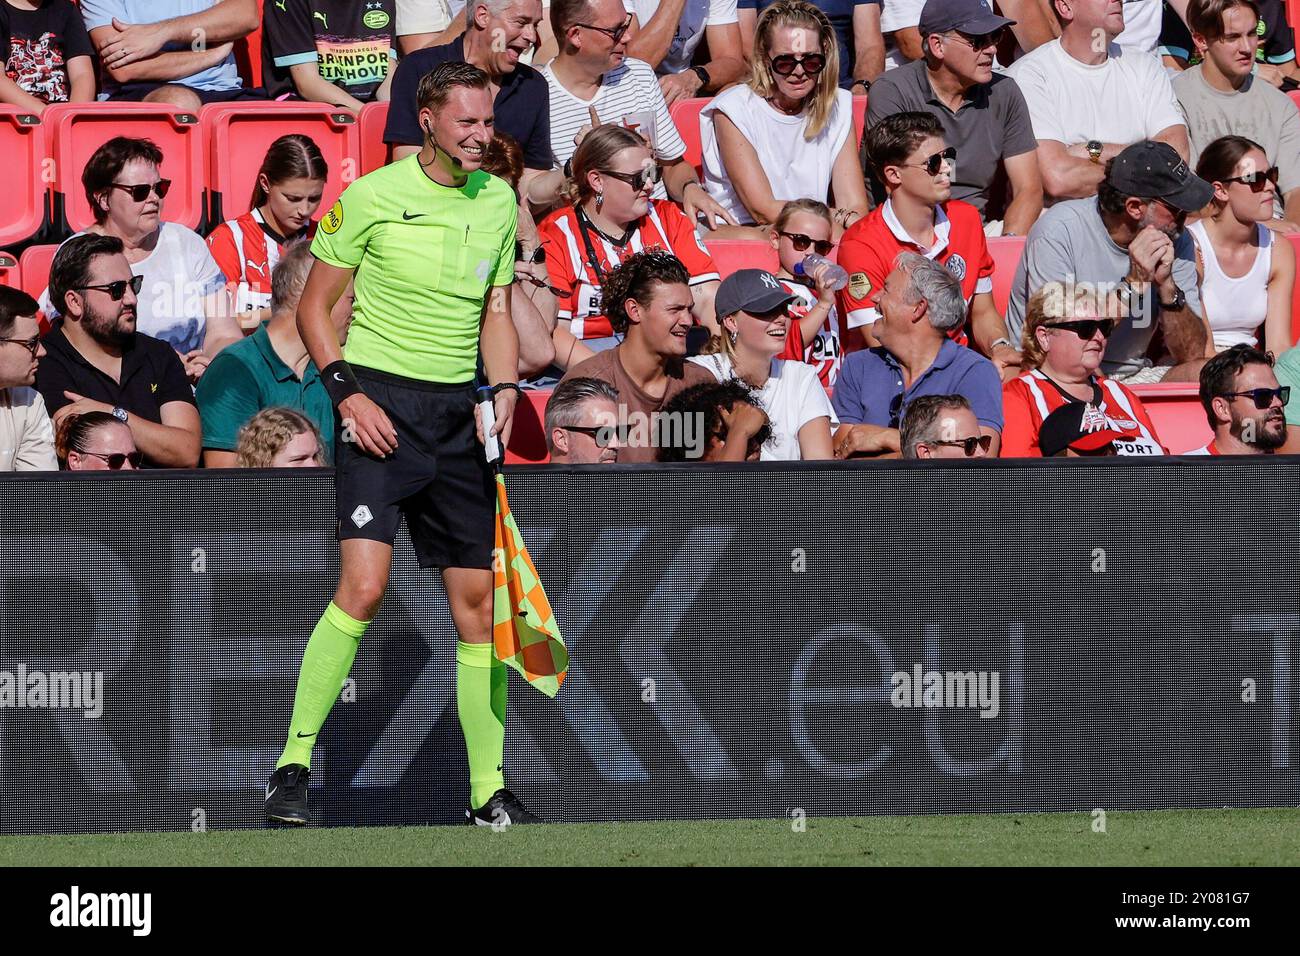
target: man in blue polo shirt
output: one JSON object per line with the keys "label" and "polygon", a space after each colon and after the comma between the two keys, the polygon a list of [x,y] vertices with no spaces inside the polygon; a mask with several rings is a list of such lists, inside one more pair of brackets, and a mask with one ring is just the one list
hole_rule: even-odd
{"label": "man in blue polo shirt", "polygon": [[898,454],[900,449],[899,426],[908,403],[921,395],[960,395],[968,399],[982,433],[991,437],[989,456],[997,455],[1003,423],[1001,378],[991,361],[950,339],[947,332],[965,320],[965,306],[959,281],[942,265],[914,253],[902,253],[877,296],[878,321],[873,330],[881,344],[877,347],[852,353],[845,360],[837,380],[832,403],[842,425],[834,434],[835,457],[842,459],[861,455]]}
{"label": "man in blue polo shirt", "polygon": [[[295,315],[313,261],[309,243],[301,242],[288,246],[272,273],[272,317],[250,337],[230,346],[216,356],[200,380],[195,393],[202,422],[203,465],[207,467],[235,467],[237,440],[239,429],[260,410],[275,406],[296,409],[313,421],[321,432],[323,451],[331,456],[334,443],[335,419],[333,404],[297,330]],[[351,291],[342,295],[331,315],[343,341],[351,315]]]}

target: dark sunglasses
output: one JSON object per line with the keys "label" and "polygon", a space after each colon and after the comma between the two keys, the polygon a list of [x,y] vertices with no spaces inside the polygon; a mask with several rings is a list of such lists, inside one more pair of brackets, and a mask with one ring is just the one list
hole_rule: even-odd
{"label": "dark sunglasses", "polygon": [[620,429],[616,426],[590,426],[586,427],[572,426],[559,426],[566,431],[587,434],[600,448],[608,448],[614,443],[610,440],[617,436],[621,439]]}
{"label": "dark sunglasses", "polygon": [[946,38],[958,39],[971,46],[974,50],[979,51],[1000,43],[1005,35],[1005,26],[988,33],[972,35],[956,31],[952,34],[945,34]]}
{"label": "dark sunglasses", "polygon": [[924,168],[930,176],[937,176],[942,168],[943,160],[954,162],[957,156],[956,147],[950,146],[941,152],[933,154],[922,163],[904,163],[899,165]]}
{"label": "dark sunglasses", "polygon": [[617,44],[623,37],[630,28],[632,20],[632,14],[629,14],[621,26],[612,29],[598,27],[590,24],[580,23],[576,23],[575,26],[592,30],[604,34],[610,38],[612,43]]}
{"label": "dark sunglasses", "polygon": [[521,272],[516,272],[515,277],[516,281],[525,281],[540,289],[546,289],[558,298],[562,298],[568,295],[569,293],[550,284],[534,276]]}
{"label": "dark sunglasses", "polygon": [[961,440],[935,440],[924,444],[957,447],[962,448],[966,457],[973,457],[977,448],[982,448],[986,454],[991,446],[992,437],[987,435],[969,437]]}
{"label": "dark sunglasses", "polygon": [[813,240],[803,234],[786,232],[782,231],[778,234],[791,240],[792,247],[798,252],[802,252],[808,249],[810,243],[817,254],[824,256],[828,255],[834,246],[834,242],[827,240]]}
{"label": "dark sunglasses", "polygon": [[128,284],[134,294],[138,294],[141,290],[144,279],[143,275],[134,275],[131,280],[119,280],[105,284],[84,286],[79,289],[86,290],[91,289],[105,291],[113,301],[119,301],[124,297]]}
{"label": "dark sunglasses", "polygon": [[815,76],[821,73],[826,64],[826,57],[821,54],[809,54],[801,56],[796,56],[792,54],[785,54],[774,57],[770,61],[771,69],[777,74],[783,76],[789,76],[793,74],[797,66],[802,65],[805,75]]}
{"label": "dark sunglasses", "polygon": [[129,193],[133,201],[137,203],[143,203],[148,197],[151,191],[156,193],[160,200],[166,197],[171,185],[171,181],[167,179],[160,179],[155,184],[141,184],[129,185],[117,183],[111,183],[112,188],[120,189]]}
{"label": "dark sunglasses", "polygon": [[1253,401],[1256,408],[1262,410],[1269,408],[1274,398],[1279,398],[1282,406],[1286,406],[1289,401],[1290,386],[1283,386],[1276,389],[1260,388],[1239,392],[1221,393],[1221,397],[1250,397]]}
{"label": "dark sunglasses", "polygon": [[106,454],[90,452],[80,452],[84,454],[99,458],[106,462],[110,470],[121,470],[128,460],[136,470],[142,467],[143,454],[137,451],[128,454],[118,453]]}
{"label": "dark sunglasses", "polygon": [[648,184],[653,185],[659,182],[660,176],[658,165],[650,165],[634,173],[626,173],[609,170],[600,170],[601,173],[626,183],[635,191],[641,191]]}
{"label": "dark sunglasses", "polygon": [[29,351],[34,358],[40,346],[40,335],[28,339],[8,338],[0,338],[0,342],[19,344]]}
{"label": "dark sunglasses", "polygon": [[1262,192],[1265,187],[1266,183],[1270,183],[1276,187],[1279,180],[1279,170],[1276,165],[1266,170],[1249,173],[1236,177],[1227,178],[1222,181],[1228,183],[1236,182],[1249,186],[1252,192]]}
{"label": "dark sunglasses", "polygon": [[1110,337],[1115,327],[1115,319],[1090,319],[1088,320],[1077,320],[1048,323],[1044,323],[1045,327],[1065,330],[1073,332],[1085,341],[1092,339],[1100,328],[1104,337]]}

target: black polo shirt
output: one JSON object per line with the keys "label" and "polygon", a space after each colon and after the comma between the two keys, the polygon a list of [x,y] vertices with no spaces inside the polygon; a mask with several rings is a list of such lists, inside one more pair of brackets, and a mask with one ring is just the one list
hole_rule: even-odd
{"label": "black polo shirt", "polygon": [[[512,72],[501,77],[499,90],[495,98],[495,129],[507,133],[517,141],[523,151],[525,168],[548,170],[555,166],[551,148],[549,115],[550,105],[548,83],[536,69],[521,63]],[[418,121],[417,93],[420,81],[424,75],[443,62],[464,61],[464,35],[448,44],[415,51],[400,59],[391,87],[390,104],[383,142],[395,145],[422,146],[425,138]]]}
{"label": "black polo shirt", "polygon": [[[904,111],[928,112],[936,116],[944,127],[947,145],[957,147],[955,174],[952,181],[952,198],[974,205],[987,221],[986,208],[990,200],[990,187],[998,176],[1003,159],[1037,150],[1037,144],[1026,102],[1014,79],[995,72],[990,83],[977,85],[968,90],[956,114],[939,99],[930,83],[925,61],[918,60],[886,72],[870,86],[867,125],[873,126],[887,116]],[[1002,216],[1001,196],[997,196],[992,210],[994,220]]]}
{"label": "black polo shirt", "polygon": [[63,322],[59,321],[41,341],[48,353],[39,361],[35,386],[42,395],[50,415],[71,402],[63,393],[71,391],[90,399],[103,402],[155,423],[161,423],[161,406],[173,402],[196,403],[181,360],[170,344],[138,331],[122,356],[121,383],[115,381],[85,359],[69,342],[63,331]]}

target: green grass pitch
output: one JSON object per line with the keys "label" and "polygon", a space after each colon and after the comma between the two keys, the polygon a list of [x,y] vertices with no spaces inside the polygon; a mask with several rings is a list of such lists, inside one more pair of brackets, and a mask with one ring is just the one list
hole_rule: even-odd
{"label": "green grass pitch", "polygon": [[354,828],[189,833],[137,833],[85,836],[0,836],[0,866],[421,865],[763,865],[1294,866],[1300,863],[1300,809],[1192,810],[1106,813],[1105,832],[1096,832],[1090,813],[808,818],[801,833],[792,819],[555,825],[509,828],[496,833],[486,828],[452,827]]}

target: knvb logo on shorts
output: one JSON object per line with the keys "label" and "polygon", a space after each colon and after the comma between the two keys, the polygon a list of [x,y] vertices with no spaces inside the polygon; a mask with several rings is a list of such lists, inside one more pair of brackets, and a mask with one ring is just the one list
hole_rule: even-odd
{"label": "knvb logo on shorts", "polygon": [[368,506],[360,505],[351,513],[351,520],[357,528],[363,527],[374,518]]}
{"label": "knvb logo on shorts", "polygon": [[81,710],[86,719],[98,719],[103,713],[103,673],[29,670],[24,664],[19,664],[14,671],[0,670],[0,709],[20,709]]}
{"label": "knvb logo on shorts", "polygon": [[82,893],[77,885],[73,885],[68,893],[56,893],[51,898],[50,924],[54,927],[67,928],[94,927],[128,927],[136,937],[149,936],[151,929],[152,893]]}
{"label": "knvb logo on shorts", "polygon": [[911,672],[900,670],[892,674],[890,702],[894,708],[979,708],[981,718],[997,718],[1000,712],[999,672],[978,671],[924,671],[921,663],[915,663]]}

